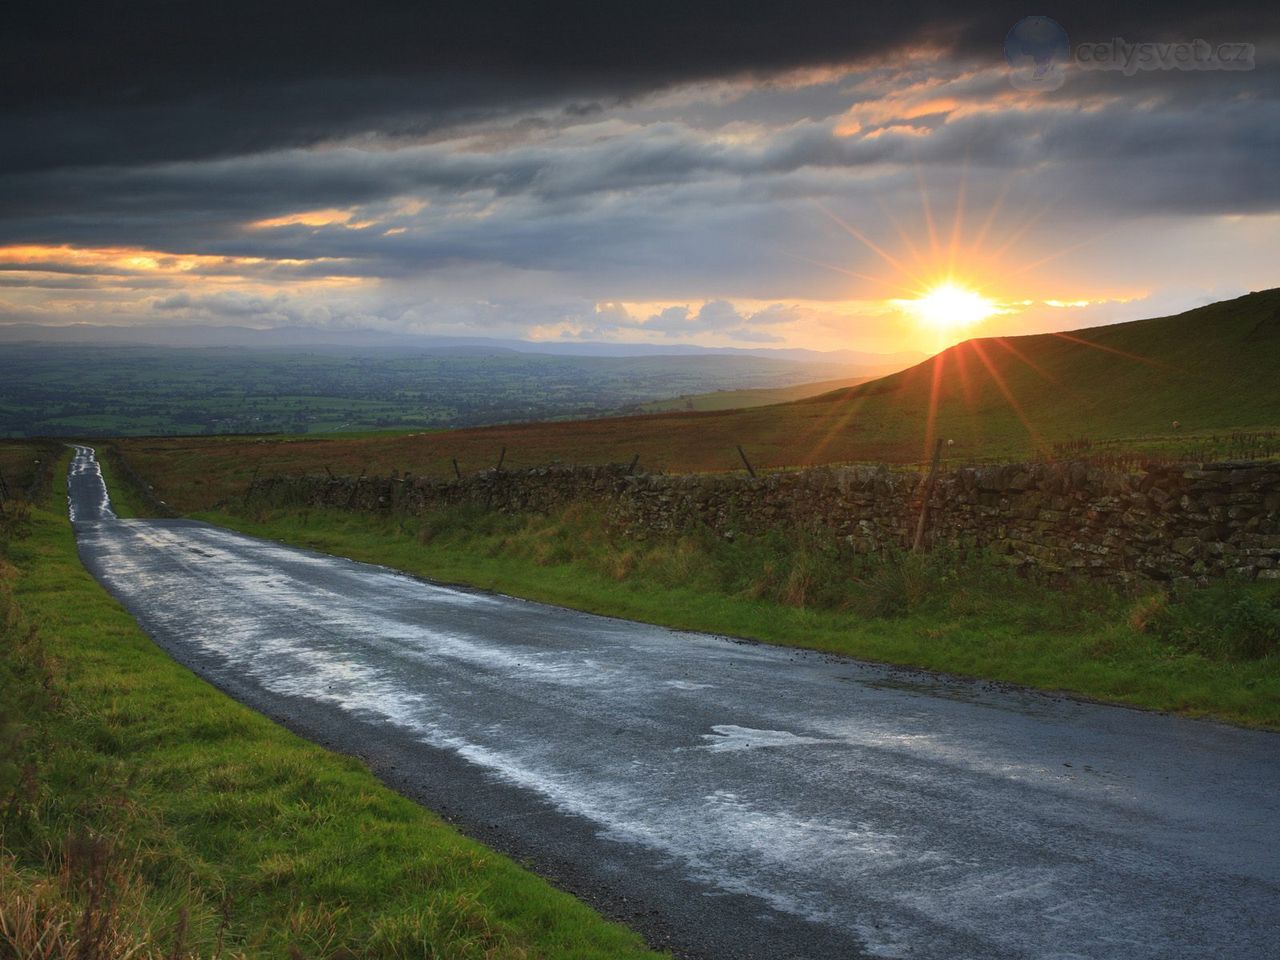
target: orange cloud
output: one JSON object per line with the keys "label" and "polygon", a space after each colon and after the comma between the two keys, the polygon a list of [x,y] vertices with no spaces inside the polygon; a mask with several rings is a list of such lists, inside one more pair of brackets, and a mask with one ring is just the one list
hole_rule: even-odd
{"label": "orange cloud", "polygon": [[326,266],[349,262],[342,258],[270,258],[184,254],[130,247],[78,247],[70,245],[0,245],[0,272],[10,278],[11,290],[47,288],[51,278],[71,276],[80,278],[81,289],[88,285],[102,289],[116,287],[172,289],[176,286],[192,290],[209,289],[274,290],[279,289],[350,288],[368,284],[368,278],[309,270],[301,275],[286,268]]}
{"label": "orange cloud", "polygon": [[[849,89],[860,98],[835,120],[834,133],[842,138],[863,135],[868,140],[887,132],[920,134],[928,129],[910,121],[936,116],[943,124],[974,116],[1019,111],[1097,112],[1116,102],[1117,97],[1100,95],[1067,99],[1047,100],[1036,93],[1009,88],[992,90],[989,81],[1002,71],[997,67],[967,69],[952,77],[929,77],[904,84],[903,78],[912,74],[915,69],[879,71],[856,82]],[[910,63],[911,68],[923,67],[926,62],[917,55]]]}
{"label": "orange cloud", "polygon": [[251,229],[272,229],[290,226],[305,226],[315,228],[329,226],[340,226],[346,229],[363,229],[376,224],[377,220],[353,220],[356,215],[355,210],[347,209],[328,208],[308,211],[302,211],[278,217],[259,220],[246,224]]}
{"label": "orange cloud", "polygon": [[242,258],[189,254],[181,254],[127,247],[77,247],[70,245],[14,245],[0,247],[0,265],[36,267],[54,271],[60,268],[74,268],[77,273],[87,269],[108,273],[113,272],[133,273],[146,272],[180,273],[192,271],[202,267],[223,266],[240,263],[262,262],[261,258]]}
{"label": "orange cloud", "polygon": [[222,272],[229,268],[268,265],[298,266],[306,264],[343,262],[338,258],[276,259],[196,254],[183,254],[129,247],[78,247],[70,245],[0,245],[0,268],[25,268],[32,271],[119,274],[153,273],[158,274],[181,274],[215,270]]}
{"label": "orange cloud", "polygon": [[903,124],[892,124],[871,131],[865,135],[864,139],[869,140],[875,139],[881,136],[890,134],[906,136],[914,136],[918,137],[927,136],[932,132],[929,128]]}

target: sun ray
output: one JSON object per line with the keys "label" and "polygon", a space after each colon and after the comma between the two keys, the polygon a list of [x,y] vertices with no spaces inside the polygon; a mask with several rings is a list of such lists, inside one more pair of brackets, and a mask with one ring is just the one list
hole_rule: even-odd
{"label": "sun ray", "polygon": [[1063,386],[1060,380],[1047,372],[1038,364],[1033,361],[1022,351],[1009,342],[1009,337],[993,337],[993,341],[1023,363],[1046,381],[1057,386]]}
{"label": "sun ray", "polygon": [[1158,368],[1173,370],[1178,369],[1166,362],[1153,359],[1090,341],[1070,333],[1062,332],[1054,332],[1053,336],[1081,345],[1120,356],[1137,362]]}
{"label": "sun ray", "polygon": [[887,279],[882,277],[874,277],[801,255],[783,251],[783,255],[795,260],[808,263],[817,266],[845,275],[877,284],[887,283]]}
{"label": "sun ray", "polygon": [[969,168],[969,158],[967,150],[961,173],[960,181],[957,191],[956,205],[952,220],[951,236],[949,243],[947,269],[949,275],[953,275],[957,267],[956,261],[960,245],[963,226]]}
{"label": "sun ray", "polygon": [[855,394],[856,388],[850,388],[850,394],[844,402],[844,409],[834,417],[818,420],[815,424],[815,432],[821,431],[821,436],[810,449],[806,459],[811,463],[821,462],[819,459],[832,444],[836,436],[848,428],[867,401],[866,394]]}
{"label": "sun ray", "polygon": [[936,262],[939,258],[940,250],[936,228],[928,192],[920,166],[918,161],[913,163],[913,168],[919,188],[922,212],[930,245],[931,256]]}
{"label": "sun ray", "polygon": [[[912,163],[919,195],[919,223],[912,230],[889,208],[884,197],[874,198],[881,214],[876,232],[849,221],[817,202],[820,211],[886,265],[889,275],[871,275],[810,258],[795,257],[879,288],[883,303],[916,323],[920,343],[936,351],[958,342],[997,315],[1017,315],[1038,301],[1028,298],[996,299],[986,293],[997,283],[1004,284],[1097,240],[1094,236],[1036,256],[1006,267],[1011,251],[1020,248],[1026,238],[1059,204],[1055,197],[1015,216],[1008,216],[1008,200],[1018,182],[1016,174],[1004,178],[997,193],[982,210],[974,205],[971,193],[972,157],[965,155],[948,224],[941,222],[920,163]],[[1000,345],[1026,363],[1027,357],[1004,343]],[[963,375],[963,363],[956,363],[955,375]],[[1041,377],[1048,377],[1043,369],[1036,370]],[[874,298],[863,292],[861,299]],[[887,227],[893,232],[879,235]]]}
{"label": "sun ray", "polygon": [[855,228],[821,204],[817,204],[819,209],[852,236],[860,241],[888,264],[905,275],[910,276],[910,272],[901,261],[894,257]]}
{"label": "sun ray", "polygon": [[974,411],[976,404],[974,391],[966,354],[963,343],[954,347],[951,351],[955,360],[955,366],[958,373],[964,402],[966,410],[971,413]]}
{"label": "sun ray", "polygon": [[942,383],[943,369],[947,352],[943,351],[934,356],[931,377],[929,405],[926,418],[923,458],[928,458],[934,443],[936,432],[936,422]]}
{"label": "sun ray", "polygon": [[996,221],[1005,201],[1015,182],[1015,176],[1010,176],[1006,180],[1004,185],[989,208],[988,212],[971,243],[974,249],[980,250],[984,247],[986,238]]}
{"label": "sun ray", "polygon": [[911,258],[919,276],[926,275],[928,267],[927,262],[921,251],[912,239],[900,220],[892,214],[883,198],[877,198],[877,203],[885,220],[893,227],[905,249]]}
{"label": "sun ray", "polygon": [[1039,210],[1034,212],[1019,226],[1010,234],[1004,240],[991,254],[992,260],[998,260],[1033,227],[1041,220],[1050,213],[1057,201],[1050,201]]}
{"label": "sun ray", "polygon": [[1020,403],[996,367],[987,356],[981,341],[974,340],[968,342],[980,362],[984,365],[992,380],[1010,408],[1026,430],[1034,446],[1039,450],[1047,450],[1047,445],[1027,416]]}
{"label": "sun ray", "polygon": [[1010,277],[1021,275],[1068,254],[1098,241],[1101,237],[1105,236],[1108,231],[1099,232],[1044,256],[1036,260],[1023,265],[1005,275]]}

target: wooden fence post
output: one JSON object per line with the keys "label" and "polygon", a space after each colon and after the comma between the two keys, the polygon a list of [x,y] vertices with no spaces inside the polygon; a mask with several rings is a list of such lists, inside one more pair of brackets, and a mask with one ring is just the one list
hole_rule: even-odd
{"label": "wooden fence post", "polygon": [[505,444],[501,449],[500,456],[496,468],[496,472],[501,472],[503,464],[505,460],[506,449]]}
{"label": "wooden fence post", "polygon": [[943,438],[937,438],[930,467],[925,483],[923,496],[912,547],[912,552],[919,552],[922,548],[924,535],[930,502],[939,466],[941,452],[945,442]]}
{"label": "wooden fence post", "polygon": [[358,495],[360,486],[368,470],[367,465],[362,468],[360,473],[353,485],[347,501],[345,509],[351,509]]}
{"label": "wooden fence post", "polygon": [[638,463],[640,455],[636,452],[627,470],[627,475],[632,475]]}
{"label": "wooden fence post", "polygon": [[462,476],[457,458],[453,458],[452,463],[455,474],[456,479],[461,480]]}
{"label": "wooden fence post", "polygon": [[756,474],[741,445],[737,445],[737,451],[749,474],[752,478],[756,478]]}

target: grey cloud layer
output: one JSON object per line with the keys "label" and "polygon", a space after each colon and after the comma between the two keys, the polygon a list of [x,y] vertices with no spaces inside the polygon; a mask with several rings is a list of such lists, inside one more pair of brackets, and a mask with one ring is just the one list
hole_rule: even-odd
{"label": "grey cloud layer", "polygon": [[[1061,217],[1259,213],[1280,208],[1280,94],[1258,74],[1208,78],[1199,89],[1153,99],[1151,87],[1114,77],[1107,89],[1068,90],[1008,109],[910,119],[929,135],[889,131],[873,138],[835,135],[835,116],[753,128],[749,137],[723,135],[732,127],[692,127],[675,115],[638,124],[565,125],[533,141],[475,151],[476,130],[424,145],[352,145],[128,168],[65,169],[8,177],[0,185],[0,242],[117,244],[240,257],[334,258],[341,262],[257,268],[281,277],[324,274],[399,278],[468,261],[606,277],[616,284],[626,273],[665,269],[674,277],[703,274],[722,296],[731,284],[767,273],[794,275],[796,265],[779,259],[779,248],[816,258],[829,238],[811,225],[815,200],[854,216],[879,218],[878,208],[916,204],[917,168],[947,201],[965,164],[976,204],[1014,183],[1012,205],[1026,209],[1058,199]],[[247,222],[302,210],[355,207],[378,223],[366,228],[290,226],[248,230]],[[981,106],[989,96],[990,76],[947,88],[963,107]],[[797,114],[842,84],[790,91]],[[418,212],[397,213],[396,200],[410,196],[428,203]]]}

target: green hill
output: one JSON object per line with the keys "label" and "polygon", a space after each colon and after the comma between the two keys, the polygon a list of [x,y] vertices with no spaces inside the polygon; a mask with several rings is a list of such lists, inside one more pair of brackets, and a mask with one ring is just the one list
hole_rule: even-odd
{"label": "green hill", "polygon": [[981,456],[1025,452],[1078,436],[1100,441],[1171,434],[1175,420],[1181,433],[1280,426],[1280,290],[1271,290],[1165,317],[1055,334],[975,339],[959,344],[908,370],[847,390],[819,396],[795,405],[812,407],[806,420],[815,414],[849,418],[852,429],[877,447],[915,440],[922,444],[931,407],[936,407],[936,431]]}

